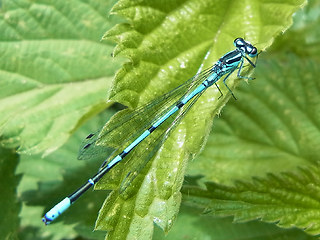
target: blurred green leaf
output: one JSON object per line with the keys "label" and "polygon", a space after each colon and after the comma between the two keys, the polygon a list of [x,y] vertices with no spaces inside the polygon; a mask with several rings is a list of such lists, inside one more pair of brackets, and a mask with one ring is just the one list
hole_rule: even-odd
{"label": "blurred green leaf", "polygon": [[252,221],[245,223],[236,223],[232,221],[232,218],[213,217],[207,214],[202,214],[197,208],[193,207],[182,206],[177,219],[172,230],[166,235],[159,228],[155,228],[154,240],[167,239],[165,240],[188,239],[200,239],[223,240],[239,240],[237,239],[246,240],[301,240],[316,240],[316,237],[308,236],[301,230],[293,228],[291,229],[284,229],[277,227],[273,224],[270,224],[257,221]]}
{"label": "blurred green leaf", "polygon": [[0,148],[0,183],[1,181],[0,188],[1,196],[0,200],[0,204],[2,208],[0,212],[0,235],[2,239],[17,239],[20,221],[19,214],[21,207],[21,203],[16,197],[17,186],[20,182],[21,176],[15,175],[15,170],[18,163],[18,156],[13,150],[9,150]]}
{"label": "blurred green leaf", "polygon": [[107,18],[108,9],[112,5],[112,1],[85,1],[75,0],[66,2],[61,0],[57,1],[41,0],[35,1],[17,0],[15,1],[3,1],[0,19],[0,54],[1,58],[0,65],[0,127],[2,138],[1,145],[7,148],[19,147],[18,151],[22,153],[42,153],[47,154],[55,150],[63,144],[83,120],[101,111],[106,107],[107,87],[111,85],[112,77],[120,62],[112,60],[110,56],[113,45],[99,42],[101,33],[114,23]]}
{"label": "blurred green leaf", "polygon": [[[21,213],[24,230],[20,234],[22,239],[32,239],[34,233],[37,236],[50,236],[50,239],[69,239],[78,235],[84,237],[91,239],[101,239],[105,233],[101,232],[92,232],[93,227],[100,207],[109,192],[105,191],[90,191],[86,194],[80,200],[61,216],[52,224],[45,226],[41,220],[42,215],[61,200],[87,181],[87,178],[95,173],[101,164],[99,161],[94,161],[86,162],[77,160],[78,146],[88,133],[97,130],[115,111],[109,110],[92,119],[74,133],[70,139],[58,150],[42,159],[40,155],[22,155],[18,171],[24,173],[23,180],[19,187],[19,194],[26,204],[23,208]],[[31,228],[35,229],[33,235]]]}
{"label": "blurred green leaf", "polygon": [[211,182],[206,184],[206,190],[195,187],[185,187],[183,191],[186,193],[184,200],[191,205],[206,208],[205,213],[215,216],[227,216],[234,215],[234,222],[242,222],[257,219],[268,222],[275,223],[279,226],[285,228],[298,227],[310,234],[319,235],[320,227],[318,220],[320,201],[319,187],[318,186],[320,181],[319,176],[320,171],[319,164],[308,168],[301,168],[296,172],[289,172],[276,175],[271,173],[265,178],[254,178],[252,182],[237,181],[234,186],[225,186],[217,184]]}
{"label": "blurred green leaf", "polygon": [[318,58],[320,51],[320,30],[318,27],[320,23],[320,2],[315,0],[310,0],[306,6],[301,10],[296,13],[293,18],[294,22],[293,26],[283,36],[279,36],[277,40],[273,45],[271,49],[273,53],[280,52],[293,52],[297,55],[302,58],[306,58],[310,57],[314,58]]}

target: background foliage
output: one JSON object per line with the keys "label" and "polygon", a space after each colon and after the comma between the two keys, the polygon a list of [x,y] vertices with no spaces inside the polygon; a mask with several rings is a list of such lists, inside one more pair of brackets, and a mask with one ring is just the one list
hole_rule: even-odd
{"label": "background foliage", "polygon": [[[319,232],[319,169],[318,160],[320,153],[319,47],[319,20],[320,6],[317,1],[311,1],[300,11],[304,1],[248,1],[244,4],[234,1],[119,1],[114,7],[115,1],[78,0],[68,1],[28,0],[1,1],[0,30],[0,77],[1,189],[3,210],[0,214],[0,237],[6,239],[103,239],[106,232],[92,230],[99,210],[109,191],[90,191],[54,224],[44,228],[40,220],[43,213],[95,173],[101,161],[76,161],[78,147],[85,136],[101,127],[118,109],[110,103],[117,102],[134,108],[169,90],[194,74],[202,63],[207,67],[232,48],[231,43],[235,37],[244,37],[262,49],[254,75],[256,79],[248,84],[230,79],[231,88],[239,85],[235,93],[239,100],[234,102],[227,93],[221,101],[216,101],[217,93],[214,89],[209,90],[189,114],[152,162],[157,168],[150,168],[142,174],[142,178],[155,173],[161,186],[152,194],[145,194],[150,183],[146,181],[133,187],[136,197],[127,199],[113,199],[118,190],[103,183],[99,185],[100,189],[115,189],[101,210],[95,228],[108,230],[108,239],[141,238],[165,239],[162,229],[168,233],[167,239],[316,239]],[[212,133],[208,135],[212,119],[228,101],[219,118],[214,119]],[[111,207],[123,209],[114,216],[110,216]],[[207,136],[207,143],[201,155],[185,164],[202,150]],[[202,60],[209,49],[211,53],[206,61]],[[166,206],[163,214],[158,213],[161,205]],[[121,220],[123,215],[130,216],[131,221]],[[114,58],[110,55],[122,55],[126,59]],[[186,179],[180,192],[184,174],[189,175]],[[292,14],[296,11],[294,23],[291,27]],[[170,167],[180,169],[172,175]],[[176,148],[177,138],[182,147]],[[113,5],[112,16],[107,15]],[[183,205],[179,213],[180,198]],[[161,159],[168,160],[164,166]],[[105,32],[104,41],[99,41]],[[105,104],[107,97],[112,100]],[[146,200],[153,203],[143,204]],[[288,29],[283,35],[278,35]]]}

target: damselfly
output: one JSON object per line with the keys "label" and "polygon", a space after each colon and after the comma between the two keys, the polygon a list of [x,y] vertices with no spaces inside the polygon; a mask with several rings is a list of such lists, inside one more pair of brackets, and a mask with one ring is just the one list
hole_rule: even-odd
{"label": "damselfly", "polygon": [[[257,49],[252,44],[239,37],[233,41],[236,49],[227,53],[223,56],[211,67],[197,74],[192,78],[170,92],[154,100],[148,104],[136,110],[124,120],[119,122],[117,126],[104,131],[103,135],[112,134],[115,129],[117,129],[127,122],[128,118],[135,119],[140,119],[144,112],[151,112],[148,116],[148,120],[141,129],[136,132],[131,136],[124,138],[123,144],[123,148],[117,150],[107,158],[97,173],[76,191],[64,199],[45,214],[42,220],[46,225],[54,220],[61,214],[84,193],[95,184],[108,172],[115,166],[124,159],[128,157],[133,150],[152,133],[156,131],[160,126],[164,126],[164,122],[169,122],[169,126],[164,129],[155,138],[149,146],[150,152],[146,152],[144,156],[140,156],[143,160],[132,169],[124,180],[120,189],[124,189],[129,186],[131,182],[152,157],[172,131],[205,90],[214,84],[218,89],[222,96],[222,92],[216,82],[224,76],[223,83],[235,99],[234,95],[226,83],[229,76],[238,68],[237,76],[240,78],[251,79],[240,75],[245,59],[255,68],[255,65],[247,56],[251,58],[258,56]],[[97,141],[97,136],[91,134],[87,136],[88,143],[83,146],[83,151],[94,148]]]}

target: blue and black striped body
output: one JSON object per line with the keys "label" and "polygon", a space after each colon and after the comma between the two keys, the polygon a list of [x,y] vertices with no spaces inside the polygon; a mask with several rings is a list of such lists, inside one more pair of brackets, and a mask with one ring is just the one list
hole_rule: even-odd
{"label": "blue and black striped body", "polygon": [[[204,80],[196,87],[191,91],[182,96],[178,101],[168,108],[153,121],[150,126],[145,128],[141,135],[136,138],[117,155],[106,164],[102,168],[98,173],[88,180],[89,181],[68,197],[67,197],[45,214],[43,221],[48,224],[55,219],[85,192],[101,179],[104,175],[118,163],[124,159],[127,155],[169,118],[176,113],[188,103],[197,96],[201,95],[206,89],[214,84],[218,87],[215,83],[224,76],[225,76],[223,81],[229,91],[231,91],[225,82],[229,75],[239,68],[238,77],[241,77],[240,73],[244,59],[247,59],[252,66],[256,66],[245,56],[253,57],[257,56],[257,49],[247,42],[240,38],[237,38],[234,42],[236,49],[222,56],[205,74]],[[93,136],[89,135],[88,138]]]}

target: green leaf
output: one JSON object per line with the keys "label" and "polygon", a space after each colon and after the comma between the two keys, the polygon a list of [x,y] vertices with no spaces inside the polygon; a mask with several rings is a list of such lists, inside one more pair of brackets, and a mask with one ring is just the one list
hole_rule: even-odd
{"label": "green leaf", "polygon": [[[109,58],[112,46],[109,42],[99,43],[101,33],[120,20],[107,17],[108,9],[114,2],[99,0],[48,1],[7,0],[1,1],[0,26],[0,58],[0,122],[1,144],[6,147],[19,147],[20,153],[33,153],[48,154],[63,145],[72,133],[70,143],[42,161],[40,155],[22,156],[18,173],[24,173],[18,193],[27,204],[23,204],[19,239],[66,239],[86,237],[92,239],[100,239],[101,235],[90,234],[92,223],[96,216],[98,207],[106,193],[89,193],[60,218],[60,222],[44,228],[41,219],[45,205],[46,210],[81,184],[97,169],[99,163],[75,163],[75,157],[80,139],[96,128],[84,129],[81,137],[74,132],[83,122],[106,107],[107,88],[119,63]],[[132,107],[141,105],[173,88],[195,74],[201,64],[209,66],[226,52],[233,49],[232,42],[235,37],[245,37],[260,49],[267,49],[276,35],[290,26],[292,13],[306,1],[296,1],[267,2],[248,1],[244,4],[236,1],[154,1],[150,2],[120,1],[114,9],[114,13],[125,17],[129,21],[112,29],[106,35],[109,40],[116,40],[118,44],[114,52],[130,59],[119,72],[110,99]],[[180,191],[187,161],[200,151],[210,130],[213,117],[227,101],[228,95],[216,102],[217,92],[211,89],[195,107],[161,148],[154,161],[150,162],[124,195],[119,195],[117,190],[112,192],[105,205],[110,211],[102,209],[99,221],[102,230],[108,228],[110,238],[152,238],[153,221],[167,232],[173,224],[179,210],[181,195]],[[15,212],[8,221],[14,230],[17,225],[17,216]],[[238,82],[231,79],[228,83],[233,89]],[[212,53],[203,61],[208,49]],[[113,173],[121,172],[118,167]],[[117,184],[111,189],[117,189]]]}
{"label": "green leaf", "polygon": [[23,230],[19,233],[20,239],[33,239],[42,238],[39,236],[50,236],[50,239],[70,239],[74,237],[79,236],[91,239],[100,239],[104,237],[104,232],[92,232],[93,227],[100,207],[108,193],[105,191],[90,191],[86,194],[75,204],[52,224],[45,226],[41,220],[44,213],[88,180],[86,179],[95,173],[101,164],[99,161],[77,161],[78,145],[90,131],[98,129],[115,111],[109,110],[97,116],[89,121],[75,132],[63,146],[53,153],[43,158],[39,155],[34,155],[30,156],[26,155],[21,155],[21,163],[18,168],[18,173],[24,173],[18,192],[25,204],[22,209],[21,214],[21,226]]}
{"label": "green leaf", "polygon": [[22,153],[41,153],[48,154],[62,145],[82,121],[106,108],[105,100],[107,93],[107,87],[111,85],[112,76],[119,65],[119,61],[113,61],[110,57],[113,45],[99,42],[101,33],[112,25],[113,21],[108,21],[106,14],[112,2],[98,1],[85,1],[75,0],[66,2],[61,0],[55,1],[44,0],[34,1],[19,0],[15,1],[3,1],[0,19],[0,53],[1,57],[0,68],[0,130],[2,137],[1,146],[13,148],[19,147],[18,151]]}
{"label": "green leaf", "polygon": [[306,235],[302,230],[293,228],[291,229],[284,229],[276,227],[274,224],[270,224],[257,221],[252,221],[245,223],[234,223],[230,217],[226,218],[214,217],[208,214],[201,214],[198,208],[184,206],[182,205],[177,219],[172,230],[166,236],[160,228],[155,228],[155,233],[153,237],[154,240],[167,239],[165,240],[188,239],[201,239],[224,240],[236,239],[249,240],[272,240],[276,239],[287,240],[315,240],[319,238]]}
{"label": "green leaf", "polygon": [[183,191],[188,194],[184,198],[186,202],[196,206],[201,206],[206,208],[206,213],[215,216],[227,216],[234,215],[234,222],[242,222],[257,219],[268,222],[275,223],[279,226],[285,228],[299,227],[308,233],[314,235],[318,235],[320,231],[320,225],[318,220],[320,203],[320,194],[318,185],[320,181],[319,176],[319,164],[308,168],[302,168],[298,171],[279,174],[270,174],[265,178],[254,178],[252,182],[237,181],[234,186],[227,186],[211,183],[206,183],[207,191],[199,188],[187,187]]}
{"label": "green leaf", "polygon": [[319,15],[320,9],[320,5],[318,1],[312,0],[308,2],[307,6],[300,11],[296,13],[294,17],[293,16],[294,21],[293,25],[286,34],[278,38],[278,39],[272,47],[272,52],[281,52],[285,51],[289,52],[293,52],[297,55],[302,58],[306,58],[310,57],[315,58],[320,54],[320,46],[319,42],[320,36],[320,30],[318,27],[320,23],[320,19]]}
{"label": "green leaf", "polygon": [[210,136],[206,149],[197,160],[189,164],[189,174],[193,175],[202,174],[208,180],[223,183],[230,183],[235,179],[250,179],[252,175],[261,176],[268,172],[276,173],[285,170],[290,170],[319,160],[320,152],[319,146],[320,138],[319,130],[320,126],[320,105],[318,76],[320,78],[320,72],[317,67],[320,62],[301,59],[293,55],[278,55],[277,58],[268,61],[264,59],[260,61],[255,73],[256,79],[248,84],[243,84],[237,93],[239,101],[230,103],[223,113],[223,118],[217,119],[214,128],[214,133]]}
{"label": "green leaf", "polygon": [[[114,51],[115,55],[120,54],[131,59],[119,72],[110,96],[112,100],[131,106],[147,102],[154,98],[168,91],[197,72],[207,52],[211,52],[205,63],[208,67],[227,51],[233,49],[232,42],[237,37],[244,37],[256,45],[260,51],[266,49],[275,36],[292,24],[291,17],[294,11],[306,3],[306,1],[282,1],[278,3],[266,1],[247,1],[245,5],[241,2],[219,1],[171,1],[165,4],[161,1],[147,2],[142,1],[138,3],[127,0],[122,0],[113,7],[113,13],[123,16],[130,22],[119,24],[105,34],[106,39],[113,40],[118,43]],[[148,24],[145,24],[145,19],[148,19]]]}
{"label": "green leaf", "polygon": [[[160,1],[123,1],[118,2],[112,10],[114,14],[123,16],[127,19],[128,23],[119,24],[105,34],[106,39],[113,40],[118,43],[114,51],[115,55],[120,54],[130,59],[117,74],[110,96],[111,100],[132,107],[139,106],[167,92],[194,75],[202,64],[207,67],[212,64],[225,53],[233,49],[232,42],[237,37],[245,36],[247,40],[257,44],[258,49],[266,49],[271,43],[276,35],[288,28],[292,22],[291,17],[295,10],[303,5],[306,1],[285,1],[280,3],[250,1],[245,4],[241,2],[219,1],[172,1],[164,3]],[[130,170],[131,160],[127,164],[121,163],[117,166],[98,184],[97,189],[114,189],[100,211],[99,217],[96,224],[96,229],[107,230],[109,239],[142,238],[147,239],[151,238],[153,230],[152,220],[166,232],[170,230],[179,210],[181,196],[179,191],[182,185],[184,175],[187,162],[197,154],[203,146],[210,131],[213,117],[217,114],[229,99],[226,89],[222,86],[224,97],[218,100],[219,92],[213,88],[206,92],[157,152],[154,157],[134,181],[124,194],[119,194],[118,190],[122,180]],[[153,150],[148,149],[148,145],[145,141],[134,154],[131,159],[142,159],[144,152]],[[234,81],[235,77],[228,79],[228,83],[233,90],[240,81]],[[119,138],[128,135],[128,129],[123,129],[118,132]],[[121,113],[114,117],[113,122],[121,119],[125,114]],[[100,145],[108,144],[108,139],[101,139]],[[139,125],[133,124],[130,129],[138,129]],[[208,51],[211,53],[205,58]]]}
{"label": "green leaf", "polygon": [[[204,175],[203,181],[216,181],[205,184],[208,188],[201,193],[197,193],[187,187],[184,190],[186,202],[195,201],[189,195],[194,195],[198,205],[209,209],[214,216],[224,216],[235,215],[235,221],[246,221],[254,219],[259,219],[269,222],[276,222],[279,226],[288,228],[294,226],[301,228],[310,234],[316,235],[320,233],[320,225],[317,219],[320,204],[318,184],[319,167],[318,163],[320,154],[319,144],[320,140],[320,100],[319,96],[320,88],[319,81],[320,73],[317,60],[305,60],[292,55],[279,57],[284,61],[280,62],[278,57],[269,61],[261,60],[256,71],[257,80],[248,86],[242,86],[239,90],[239,102],[229,105],[223,115],[223,119],[216,120],[215,134],[210,136],[206,149],[198,159],[189,165],[189,175]],[[297,166],[310,166],[310,167],[296,171]],[[235,185],[231,184],[237,179],[242,181],[236,181]],[[266,173],[272,173],[265,178]]]}
{"label": "green leaf", "polygon": [[17,239],[18,231],[20,220],[18,215],[20,211],[21,207],[21,203],[16,197],[16,189],[21,177],[16,175],[15,174],[15,169],[18,163],[18,156],[11,150],[7,150],[0,147],[0,169],[1,183],[0,187],[1,197],[0,203],[2,207],[0,214],[0,235],[2,239]]}

